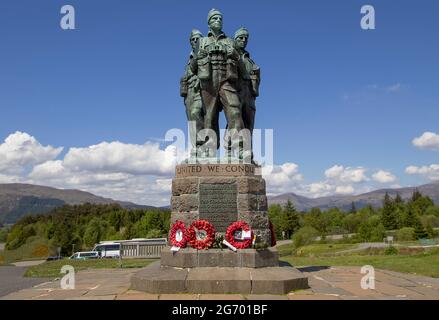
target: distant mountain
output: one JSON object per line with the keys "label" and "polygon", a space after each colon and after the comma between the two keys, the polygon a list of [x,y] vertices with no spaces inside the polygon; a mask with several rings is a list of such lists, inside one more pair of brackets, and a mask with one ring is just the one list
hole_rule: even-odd
{"label": "distant mountain", "polygon": [[65,190],[42,186],[26,184],[0,184],[0,223],[14,223],[23,216],[29,214],[33,214],[46,213],[55,208],[66,204],[75,205],[87,203],[96,204],[111,204],[116,203],[125,208],[154,208],[156,207],[139,205],[129,202],[117,201],[112,199],[96,196],[88,192],[77,190]]}
{"label": "distant mountain", "polygon": [[377,208],[382,206],[383,199],[386,192],[391,196],[394,197],[399,193],[401,197],[405,200],[410,198],[415,188],[416,188],[424,195],[428,196],[437,204],[439,204],[439,181],[415,187],[410,187],[395,189],[382,189],[354,196],[334,196],[315,198],[309,198],[297,195],[293,193],[288,193],[268,198],[269,204],[285,204],[289,198],[293,202],[296,208],[300,211],[307,211],[312,208],[317,207],[324,210],[336,207],[346,211],[350,210],[353,202],[354,202],[357,209],[370,205]]}

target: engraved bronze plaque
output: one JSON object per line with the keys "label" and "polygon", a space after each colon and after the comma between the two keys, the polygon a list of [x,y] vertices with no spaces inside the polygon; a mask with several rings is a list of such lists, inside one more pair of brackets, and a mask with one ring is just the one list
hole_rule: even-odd
{"label": "engraved bronze plaque", "polygon": [[238,220],[237,197],[238,192],[237,188],[237,184],[200,184],[199,197],[200,197],[199,218],[206,220],[213,224],[217,232],[225,232],[230,225]]}

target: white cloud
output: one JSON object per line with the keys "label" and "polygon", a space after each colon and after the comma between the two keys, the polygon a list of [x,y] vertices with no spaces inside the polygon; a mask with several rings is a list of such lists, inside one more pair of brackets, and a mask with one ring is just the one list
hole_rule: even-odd
{"label": "white cloud", "polygon": [[299,168],[297,164],[291,163],[285,163],[281,165],[274,165],[273,168],[263,167],[262,172],[267,184],[267,188],[269,193],[279,193],[291,191],[291,189],[297,187],[298,183],[303,180],[303,176],[299,172]]}
{"label": "white cloud", "polygon": [[174,173],[176,160],[174,147],[170,146],[161,151],[158,144],[147,143],[143,145],[124,144],[120,142],[103,143],[85,148],[71,148],[62,160],[49,161],[35,166],[29,176],[31,183],[47,185],[60,188],[73,188],[88,191],[94,194],[118,200],[129,201],[140,204],[165,205],[169,204],[171,188],[171,177]]}
{"label": "white cloud", "polygon": [[0,172],[0,183],[18,183],[22,182],[22,178],[19,176],[13,175],[1,174]]}
{"label": "white cloud", "polygon": [[402,87],[401,83],[397,83],[392,85],[391,85],[387,87],[386,86],[386,91],[389,92],[396,92],[400,91],[401,87]]}
{"label": "white cloud", "polygon": [[335,193],[335,186],[325,182],[316,182],[308,185],[306,189],[307,189],[306,195],[312,197],[321,197],[328,196]]}
{"label": "white cloud", "polygon": [[34,137],[29,135],[29,134],[18,131],[16,133],[10,134],[0,146],[0,173],[7,173],[18,174],[23,171],[25,167],[35,165],[46,161],[55,159],[62,151],[62,147],[55,148],[51,146],[42,146]]}
{"label": "white cloud", "polygon": [[418,166],[410,166],[405,169],[405,173],[412,175],[420,175],[430,180],[439,180],[439,164],[433,164],[429,166],[416,167]]}
{"label": "white cloud", "polygon": [[[112,142],[104,142],[84,148],[71,148],[63,158],[57,159],[63,148],[55,148],[51,146],[43,146],[33,137],[26,133],[17,132],[8,136],[4,143],[0,145],[0,183],[27,183],[43,185],[64,189],[77,189],[90,192],[97,195],[140,204],[160,205],[169,205],[171,188],[171,180],[174,173],[176,163],[184,156],[182,150],[178,150],[174,145],[161,149],[158,143],[148,142],[142,145],[128,144],[116,141]],[[288,165],[283,167],[286,175],[292,175],[295,169]]]}
{"label": "white cloud", "polygon": [[299,173],[297,164],[286,163],[275,167],[272,174],[264,174],[267,184],[267,193],[270,195],[291,192],[295,193],[299,195],[313,198],[337,195],[347,195],[365,193],[379,188],[374,182],[385,183],[392,183],[398,180],[392,173],[383,170],[379,170],[373,175],[371,180],[366,174],[368,169],[364,167],[347,167],[340,165],[335,165],[324,171],[325,180],[308,183],[304,183],[303,175]]}
{"label": "white cloud", "polygon": [[343,183],[358,183],[369,180],[364,173],[368,170],[362,167],[353,168],[349,167],[344,168],[343,166],[335,165],[325,171],[325,175],[328,179]]}
{"label": "white cloud", "polygon": [[354,187],[351,185],[348,185],[344,186],[337,186],[335,192],[338,194],[353,194],[355,191]]}
{"label": "white cloud", "polygon": [[434,150],[438,151],[439,149],[439,134],[438,134],[431,132],[424,132],[420,137],[414,138],[412,142],[414,146],[419,148],[422,149],[427,149]]}
{"label": "white cloud", "polygon": [[392,183],[396,181],[397,180],[396,175],[395,177],[392,173],[382,170],[380,170],[378,171],[372,175],[372,179],[380,183]]}
{"label": "white cloud", "polygon": [[165,175],[171,175],[175,169],[176,159],[176,150],[172,145],[163,150],[160,149],[159,144],[147,143],[142,145],[126,144],[117,141],[115,142],[103,142],[97,145],[93,145],[86,148],[71,148],[66,155],[64,159],[64,166],[76,171],[81,170],[111,172],[120,172],[132,174]]}

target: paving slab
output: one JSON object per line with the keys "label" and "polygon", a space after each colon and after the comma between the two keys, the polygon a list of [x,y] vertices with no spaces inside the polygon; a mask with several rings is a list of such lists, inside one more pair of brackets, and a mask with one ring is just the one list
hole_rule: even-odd
{"label": "paving slab", "polygon": [[312,271],[302,273],[309,278],[309,289],[293,291],[287,295],[260,294],[164,294],[160,295],[129,289],[131,276],[143,270],[136,269],[94,270],[79,271],[76,275],[76,290],[61,290],[59,280],[36,283],[34,287],[27,288],[10,293],[0,298],[4,300],[60,300],[64,299],[95,300],[155,300],[159,299],[196,300],[253,300],[278,300],[282,299],[301,300],[397,300],[426,299],[439,300],[439,279],[400,273],[384,270],[376,270],[376,290],[361,290],[360,282],[362,275],[359,267],[337,267],[326,269],[307,268]]}
{"label": "paving slab", "polygon": [[70,299],[73,300],[114,300],[116,299],[116,295],[107,295],[103,296],[84,296]]}
{"label": "paving slab", "polygon": [[262,294],[266,293],[277,294],[285,294],[293,290],[309,288],[308,283],[308,278],[301,272],[294,268],[285,266],[286,267],[272,267],[256,269],[251,269],[252,287],[251,289],[253,294]]}
{"label": "paving slab", "polygon": [[244,296],[239,294],[200,294],[199,300],[245,300]]}
{"label": "paving slab", "polygon": [[329,295],[318,294],[312,295],[307,295],[293,294],[289,294],[288,297],[289,300],[341,300],[341,298],[337,296]]}
{"label": "paving slab", "polygon": [[195,268],[190,270],[187,277],[186,284],[188,292],[194,292],[202,294],[205,293],[215,293],[219,294],[228,293],[234,293],[251,294],[252,286],[250,274],[250,270],[246,268],[223,268],[215,267],[211,268],[207,267],[205,268]]}
{"label": "paving slab", "polygon": [[159,300],[198,300],[199,298],[199,294],[160,294],[159,296]]}
{"label": "paving slab", "polygon": [[116,300],[157,300],[159,299],[159,295],[157,294],[151,294],[138,291],[130,290],[122,294],[116,296]]}
{"label": "paving slab", "polygon": [[255,294],[251,294],[253,295],[247,295],[244,297],[248,300],[284,300],[288,300],[288,296],[286,295],[275,295],[259,294],[261,295]]}

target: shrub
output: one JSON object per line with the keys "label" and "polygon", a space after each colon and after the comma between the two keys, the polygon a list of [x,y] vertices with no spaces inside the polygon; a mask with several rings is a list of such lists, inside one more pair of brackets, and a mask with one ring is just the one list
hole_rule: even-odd
{"label": "shrub", "polygon": [[398,253],[398,249],[392,246],[391,246],[385,249],[385,255],[397,255]]}
{"label": "shrub", "polygon": [[399,229],[396,234],[396,237],[397,241],[411,241],[415,240],[415,232],[414,228],[409,227],[406,227]]}
{"label": "shrub", "polygon": [[17,249],[11,250],[5,250],[3,254],[4,256],[4,260],[7,262],[29,259],[40,258],[47,257],[49,254],[49,250],[48,243],[47,239],[42,238],[37,236],[32,236],[27,239],[25,244],[24,244]]}
{"label": "shrub", "polygon": [[383,241],[384,236],[385,238],[386,231],[385,227],[381,223],[377,225],[372,229],[371,234],[370,240],[373,242],[379,242]]}
{"label": "shrub", "polygon": [[315,238],[319,235],[319,232],[314,228],[309,226],[305,226],[300,229],[295,233],[294,234],[292,238],[295,248],[298,248],[302,246],[307,245],[313,242]]}
{"label": "shrub", "polygon": [[148,237],[146,238],[159,238],[163,237],[163,232],[160,230],[156,229],[152,229],[148,231],[146,236]]}
{"label": "shrub", "polygon": [[6,227],[2,227],[1,229],[0,227],[0,243],[3,243],[7,241],[8,229]]}
{"label": "shrub", "polygon": [[38,258],[47,257],[49,256],[49,249],[47,245],[40,245],[36,247],[35,247],[32,252],[32,257]]}

